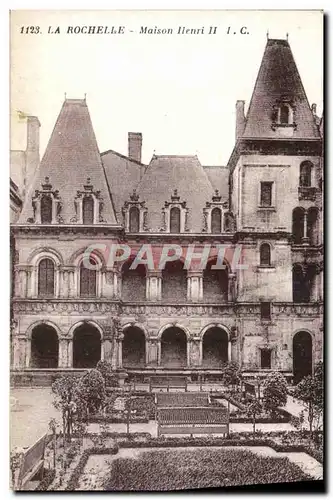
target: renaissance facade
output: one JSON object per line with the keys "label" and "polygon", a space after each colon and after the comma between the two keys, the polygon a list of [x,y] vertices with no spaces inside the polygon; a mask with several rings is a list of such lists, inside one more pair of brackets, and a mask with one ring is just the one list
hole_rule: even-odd
{"label": "renaissance facade", "polygon": [[[141,162],[142,134],[128,134],[128,157],[114,151],[99,152],[86,100],[65,99],[41,162],[36,162],[39,139],[39,121],[32,116],[28,121],[28,148],[34,152],[32,167],[26,165],[20,169],[30,175],[24,179],[23,206],[17,205],[20,215],[13,218],[12,229],[13,286],[11,342],[11,365],[13,374],[42,373],[94,367],[100,359],[110,360],[115,368],[136,377],[152,373],[182,373],[193,377],[218,375],[224,361],[236,361],[247,375],[279,370],[295,382],[312,371],[315,363],[323,358],[323,243],[322,239],[323,123],[316,115],[316,106],[309,104],[288,41],[268,39],[246,116],[244,100],[236,102],[236,142],[227,166],[202,166],[196,156],[153,156],[148,166]],[[158,259],[164,248],[177,245],[183,249],[178,259],[170,259],[163,268],[132,264],[144,245],[152,249],[153,259]],[[109,259],[113,244],[130,248],[127,258]],[[225,247],[223,269],[216,267],[220,245]],[[191,266],[185,266],[185,257],[190,247],[195,254]],[[204,269],[195,264],[205,252],[209,248]],[[83,265],[87,247],[94,248],[90,255],[90,266]],[[235,253],[241,253],[240,265],[233,265]]]}

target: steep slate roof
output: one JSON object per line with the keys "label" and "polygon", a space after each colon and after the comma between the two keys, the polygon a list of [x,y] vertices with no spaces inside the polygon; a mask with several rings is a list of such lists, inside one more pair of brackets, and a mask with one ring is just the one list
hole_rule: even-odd
{"label": "steep slate roof", "polygon": [[139,162],[112,150],[109,150],[101,154],[102,162],[108,182],[111,191],[118,222],[122,223],[122,208],[125,202],[129,200],[130,195],[137,186],[140,181],[140,171],[142,175],[147,167]]}
{"label": "steep slate roof", "polygon": [[204,170],[206,173],[211,183],[214,190],[218,189],[223,201],[225,201],[228,199],[229,189],[229,184],[228,186],[229,178],[229,171],[228,167],[220,166],[203,166]]}
{"label": "steep slate roof", "polygon": [[181,202],[186,201],[189,210],[188,225],[190,232],[201,232],[203,225],[203,209],[208,201],[212,201],[212,197],[214,190],[209,180],[205,171],[196,156],[161,156],[153,155],[152,159],[142,179],[137,188],[137,192],[140,197],[140,201],[145,201],[148,209],[147,222],[148,227],[153,231],[159,231],[162,225],[162,209],[165,201],[171,202],[171,196],[176,188]]}
{"label": "steep slate roof", "polygon": [[29,217],[33,217],[32,198],[35,190],[39,190],[46,177],[48,177],[53,190],[58,190],[62,201],[62,208],[61,215],[65,224],[69,224],[71,218],[75,215],[74,200],[78,190],[83,190],[89,176],[93,191],[99,191],[103,201],[103,219],[110,224],[116,224],[116,220],[111,197],[104,171],[88,108],[85,99],[65,99],[42,160],[37,170],[20,217],[19,222],[25,223]]}
{"label": "steep slate roof", "polygon": [[245,129],[242,137],[247,138],[277,138],[277,133],[271,129],[272,119],[272,111],[277,99],[286,96],[294,101],[295,106],[294,115],[294,120],[297,125],[297,129],[293,132],[293,139],[304,138],[319,138],[319,132],[312,112],[310,108],[294,58],[289,44],[287,40],[269,39],[267,43],[255,85],[246,119]]}

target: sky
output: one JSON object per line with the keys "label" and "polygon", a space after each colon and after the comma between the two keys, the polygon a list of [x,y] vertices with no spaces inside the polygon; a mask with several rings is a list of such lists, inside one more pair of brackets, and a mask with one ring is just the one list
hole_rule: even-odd
{"label": "sky", "polygon": [[[25,120],[19,117],[18,110],[38,117],[41,123],[40,138],[41,154],[43,154],[66,94],[68,98],[86,98],[100,151],[111,149],[127,155],[127,135],[129,131],[143,133],[143,162],[148,163],[153,154],[197,154],[202,165],[226,165],[234,145],[235,135],[235,104],[237,99],[245,100],[247,110],[265,47],[268,32],[271,38],[288,38],[310,104],[317,103],[317,113],[321,115],[323,104],[323,49],[322,16],[320,11],[11,11],[11,149],[25,149],[26,133]],[[125,34],[67,34],[68,26],[96,26],[124,26]],[[173,29],[173,34],[140,34],[140,28],[144,27]],[[177,35],[178,26],[203,29],[204,34],[190,35]],[[30,26],[39,26],[39,33],[30,34],[20,33]],[[215,35],[208,35],[210,25],[218,27]],[[48,33],[49,25],[53,31],[59,26],[61,34]],[[246,34],[240,34],[242,26]]]}

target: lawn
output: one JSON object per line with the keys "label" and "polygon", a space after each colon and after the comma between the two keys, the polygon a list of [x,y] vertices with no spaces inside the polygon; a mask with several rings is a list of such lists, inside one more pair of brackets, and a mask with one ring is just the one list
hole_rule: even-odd
{"label": "lawn", "polygon": [[195,450],[156,450],[143,453],[139,458],[120,458],[113,461],[104,483],[104,491],[164,491],[213,487],[218,487],[300,481],[311,480],[301,469],[286,458],[267,457],[258,455],[246,450],[223,450],[205,449]]}

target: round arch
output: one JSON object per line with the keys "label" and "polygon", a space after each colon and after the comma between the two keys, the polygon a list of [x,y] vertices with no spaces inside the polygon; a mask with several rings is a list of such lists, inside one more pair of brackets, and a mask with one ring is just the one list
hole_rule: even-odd
{"label": "round arch", "polygon": [[202,341],[204,335],[209,329],[214,328],[218,328],[225,331],[226,332],[228,337],[228,342],[230,339],[230,329],[226,326],[220,323],[209,323],[209,324],[202,328],[202,329],[199,334],[199,338],[200,337]]}
{"label": "round arch", "polygon": [[177,328],[181,330],[185,333],[188,342],[190,340],[191,336],[191,335],[188,329],[179,323],[177,322],[173,322],[175,323],[169,323],[165,325],[162,326],[158,332],[157,337],[160,342],[163,333],[168,329],[173,328]]}
{"label": "round arch", "polygon": [[141,325],[133,322],[123,326],[122,329],[123,334],[122,345],[122,363],[124,367],[144,367],[146,363],[147,350],[146,348],[147,336],[147,332],[143,329]]}
{"label": "round arch", "polygon": [[30,367],[40,369],[47,368],[58,368],[59,358],[59,338],[58,333],[54,326],[41,321],[31,329],[30,340],[30,359],[29,363]]}
{"label": "round arch", "polygon": [[[74,252],[70,257],[68,261],[69,261],[69,265],[72,265],[76,267],[79,267],[84,258],[85,255],[88,247],[82,247]],[[101,267],[106,267],[106,263],[105,258],[103,254],[98,248],[94,249],[89,254],[90,256],[96,260],[97,264]]]}
{"label": "round arch", "polygon": [[202,365],[203,367],[210,368],[221,369],[222,365],[231,359],[231,350],[230,335],[227,329],[221,325],[217,324],[209,324],[201,331],[201,343]]}
{"label": "round arch", "polygon": [[158,334],[159,341],[158,346],[159,351],[158,356],[159,365],[161,365],[165,368],[174,368],[183,369],[188,366],[189,358],[189,350],[190,342],[189,344],[190,335],[187,329],[176,323],[168,324],[161,328]]}
{"label": "round arch", "polygon": [[81,326],[84,325],[89,325],[96,328],[98,331],[100,335],[100,339],[103,340],[103,337],[104,333],[102,328],[96,321],[86,319],[88,320],[81,320],[72,325],[69,330],[67,335],[69,339],[73,339],[73,335],[76,329]]}
{"label": "round arch", "polygon": [[57,334],[58,339],[59,339],[61,335],[61,331],[59,327],[53,322],[48,320],[39,320],[29,325],[29,326],[26,331],[26,336],[30,341],[31,339],[31,335],[34,328],[40,326],[46,325],[52,327],[55,331]]}
{"label": "round arch", "polygon": [[314,335],[309,330],[305,329],[299,329],[292,335],[292,348],[293,370],[293,380],[295,385],[302,380],[305,376],[312,374],[313,370],[314,346]]}
{"label": "round arch", "polygon": [[62,256],[59,252],[52,248],[48,247],[44,247],[35,250],[29,255],[28,260],[28,265],[36,266],[37,267],[40,261],[45,258],[49,258],[50,259],[54,262],[55,266],[60,266],[64,264],[64,262]]}
{"label": "round arch", "polygon": [[100,327],[93,321],[80,321],[73,326],[77,326],[73,330],[73,368],[95,368],[99,360],[102,359],[102,335]]}
{"label": "round arch", "polygon": [[130,322],[123,325],[121,325],[122,332],[124,333],[126,329],[131,328],[129,327],[134,327],[141,330],[144,335],[146,340],[148,340],[149,336],[148,332],[144,325],[137,322]]}

